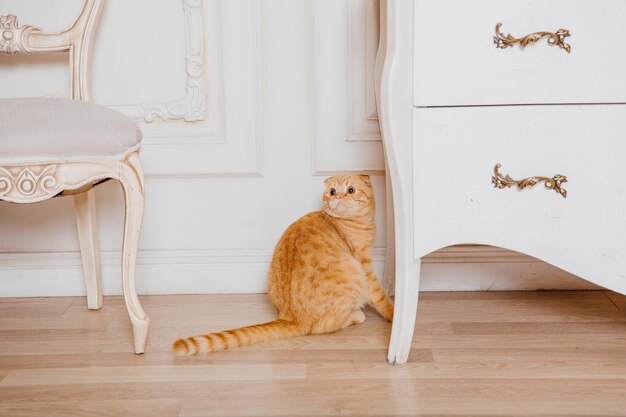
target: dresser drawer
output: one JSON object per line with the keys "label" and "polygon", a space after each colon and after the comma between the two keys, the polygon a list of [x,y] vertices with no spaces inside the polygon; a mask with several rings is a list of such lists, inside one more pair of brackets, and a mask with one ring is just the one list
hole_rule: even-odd
{"label": "dresser drawer", "polygon": [[[566,103],[626,103],[626,37],[624,33],[626,18],[626,0],[414,0],[414,106],[442,106],[465,105]],[[547,44],[547,36],[521,49],[518,44],[500,50],[494,43],[496,23],[503,23],[500,32],[520,39],[529,34],[542,31],[555,32],[559,29],[568,29],[572,35],[564,40],[571,48],[571,52]]]}
{"label": "dresser drawer", "polygon": [[[565,106],[527,106],[423,108],[413,110],[414,255],[416,259],[442,247],[460,243],[479,243],[503,247],[531,255],[611,289],[626,291],[626,125],[626,105],[569,105]],[[561,186],[568,192],[566,197],[545,187],[543,182],[520,190],[516,187],[499,189],[494,187],[492,180],[495,163],[501,163],[500,173],[515,180],[536,176],[553,177],[556,173],[566,176],[568,181]]]}

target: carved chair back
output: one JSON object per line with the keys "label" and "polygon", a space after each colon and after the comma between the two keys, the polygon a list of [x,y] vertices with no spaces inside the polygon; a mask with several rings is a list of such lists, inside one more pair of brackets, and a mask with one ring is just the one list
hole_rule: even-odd
{"label": "carved chair back", "polygon": [[18,53],[65,52],[69,53],[71,77],[70,81],[71,89],[71,98],[76,100],[89,101],[88,78],[93,38],[100,14],[105,0],[84,0],[82,9],[72,24],[60,32],[46,32],[37,27],[26,25],[18,26],[17,16],[11,14],[0,17],[0,54],[11,55]]}

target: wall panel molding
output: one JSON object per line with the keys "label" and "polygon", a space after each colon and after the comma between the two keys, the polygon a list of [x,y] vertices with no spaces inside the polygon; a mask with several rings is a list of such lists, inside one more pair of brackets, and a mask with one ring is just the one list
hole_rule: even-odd
{"label": "wall panel molding", "polygon": [[[366,116],[367,120],[373,120],[378,121],[377,106],[375,92],[375,69],[376,59],[380,37],[380,7],[379,0],[374,0],[366,3],[365,29],[366,31],[366,83],[364,87],[366,92]],[[380,128],[378,131],[380,141]]]}
{"label": "wall panel molding", "polygon": [[311,2],[311,91],[313,175],[328,175],[340,172],[360,172],[383,173],[384,167],[381,138],[376,113],[373,78],[378,34],[378,0],[352,0],[339,2],[326,0]]}
{"label": "wall panel molding", "polygon": [[147,178],[260,177],[262,173],[261,87],[260,82],[261,56],[260,48],[262,44],[258,1],[252,0],[207,1],[197,0],[182,0],[185,14],[186,64],[186,95],[181,99],[174,98],[166,103],[144,103],[133,106],[115,107],[143,120],[141,124],[144,135],[142,154]]}
{"label": "wall panel molding", "polygon": [[[187,0],[165,1],[137,0],[143,4],[132,4],[133,14],[145,3],[151,8],[151,31],[161,28],[167,35],[152,36],[142,27],[124,25],[124,30],[115,30],[120,21],[127,22],[129,17],[120,15],[127,10],[120,2],[109,2],[101,21],[94,49],[94,101],[124,113],[139,123],[144,137],[141,153],[146,179],[260,177],[262,168],[261,87],[260,83],[262,35],[259,9],[262,4],[255,0]],[[124,59],[123,71],[114,71],[117,66],[116,59]],[[129,93],[124,89],[136,83],[142,87]],[[177,69],[169,71],[156,71],[160,67]]]}
{"label": "wall panel molding", "polygon": [[135,120],[150,123],[157,118],[164,120],[182,120],[192,122],[204,120],[207,109],[204,76],[204,37],[202,9],[203,0],[182,0],[182,5],[185,17],[185,29],[186,93],[182,99],[173,99],[167,102],[161,103],[156,102],[133,105],[115,106],[109,106]]}
{"label": "wall panel molding", "polygon": [[381,137],[376,106],[375,89],[375,64],[379,39],[379,0],[371,0],[363,1],[357,0],[349,2],[349,18],[348,27],[350,31],[350,51],[349,83],[351,100],[348,104],[349,117],[351,121],[351,131],[346,141],[381,141]]}

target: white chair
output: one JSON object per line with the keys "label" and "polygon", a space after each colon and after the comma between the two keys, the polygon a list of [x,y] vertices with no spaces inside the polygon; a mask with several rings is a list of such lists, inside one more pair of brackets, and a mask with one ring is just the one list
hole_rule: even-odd
{"label": "white chair", "polygon": [[87,76],[93,35],[104,0],[85,0],[81,12],[69,28],[57,33],[50,33],[31,26],[19,26],[15,15],[0,16],[0,53],[10,55],[17,53],[69,52],[71,74],[71,99],[41,98],[0,99],[0,200],[16,203],[32,203],[63,195],[73,195],[75,206],[87,293],[88,309],[100,309],[102,300],[94,186],[111,178],[121,182],[125,199],[125,213],[122,267],[123,291],[134,334],[134,353],[144,353],[149,321],[138,299],[135,288],[134,275],[137,249],[144,211],[144,182],[139,156],[142,135],[137,125],[125,116],[108,108],[89,103]]}

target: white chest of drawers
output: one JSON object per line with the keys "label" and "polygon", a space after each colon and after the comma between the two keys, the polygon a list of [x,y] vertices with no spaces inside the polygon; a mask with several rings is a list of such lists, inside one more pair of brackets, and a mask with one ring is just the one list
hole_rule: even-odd
{"label": "white chest of drawers", "polygon": [[[626,68],[626,38],[619,34],[626,18],[626,2],[619,0],[528,0],[523,2],[494,0],[383,0],[381,4],[381,40],[377,64],[378,103],[393,203],[395,241],[396,307],[388,359],[390,363],[404,363],[408,356],[416,314],[421,256],[453,244],[474,243],[498,246],[531,255],[606,288],[626,294]],[[520,47],[524,36],[538,32],[536,41]],[[498,36],[495,24],[502,23]]]}

